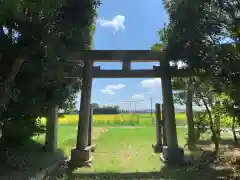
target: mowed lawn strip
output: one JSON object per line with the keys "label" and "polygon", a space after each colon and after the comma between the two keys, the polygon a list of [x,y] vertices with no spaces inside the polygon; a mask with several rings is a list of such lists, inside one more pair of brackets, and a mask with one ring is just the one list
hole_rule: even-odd
{"label": "mowed lawn strip", "polygon": [[[77,172],[87,173],[92,172],[138,172],[159,171],[159,170],[163,164],[160,162],[159,155],[153,154],[152,144],[155,144],[156,140],[154,127],[134,128],[129,128],[93,127],[93,143],[97,144],[96,150],[93,154],[94,158],[93,160],[93,164],[91,168],[85,168],[77,169]],[[66,125],[60,125],[58,135],[58,143],[60,148],[63,149],[66,155],[70,156],[71,149],[75,148],[76,144],[76,137],[77,133],[76,126]],[[185,143],[184,136],[186,129],[182,128],[178,128],[178,136],[179,142],[182,146]]]}

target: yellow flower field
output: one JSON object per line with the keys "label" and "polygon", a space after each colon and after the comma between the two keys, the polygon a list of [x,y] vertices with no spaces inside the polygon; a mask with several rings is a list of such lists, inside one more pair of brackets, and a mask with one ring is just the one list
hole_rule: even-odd
{"label": "yellow flower field", "polygon": [[[96,125],[131,125],[129,124],[136,125],[151,125],[155,118],[155,115],[151,116],[150,114],[117,114],[109,115],[105,114],[107,115],[93,115],[93,124]],[[71,124],[73,125],[78,123],[78,114],[68,114],[58,118],[58,120],[61,125]],[[186,115],[184,114],[186,113],[178,113],[177,112],[176,117],[177,122],[185,122]],[[44,125],[46,123],[46,119],[42,117],[41,121]]]}

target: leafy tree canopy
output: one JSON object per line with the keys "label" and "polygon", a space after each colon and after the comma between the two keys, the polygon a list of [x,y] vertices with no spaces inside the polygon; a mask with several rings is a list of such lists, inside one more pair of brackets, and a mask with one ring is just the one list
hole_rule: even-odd
{"label": "leafy tree canopy", "polygon": [[64,79],[65,74],[81,66],[81,64],[72,64],[67,61],[70,55],[75,53],[80,50],[87,50],[91,48],[92,37],[95,27],[94,23],[96,14],[96,9],[100,2],[96,0],[60,0],[47,1],[41,0],[37,1],[33,0],[3,0],[0,6],[0,81],[2,84],[0,91],[1,110],[0,117],[1,124],[5,127],[10,122],[29,122],[35,123],[37,117],[46,115],[47,106],[56,105],[62,105],[70,95],[75,93],[80,87],[81,80]]}

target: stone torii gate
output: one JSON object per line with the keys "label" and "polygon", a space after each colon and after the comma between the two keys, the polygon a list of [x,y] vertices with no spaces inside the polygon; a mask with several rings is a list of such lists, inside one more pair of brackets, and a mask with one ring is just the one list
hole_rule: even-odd
{"label": "stone torii gate", "polygon": [[[94,78],[147,78],[160,77],[162,81],[162,90],[163,98],[165,123],[167,140],[167,146],[162,147],[164,156],[168,162],[182,161],[184,158],[184,154],[182,149],[178,145],[174,107],[172,90],[171,77],[186,77],[195,75],[196,74],[186,69],[178,69],[169,65],[169,61],[164,59],[164,53],[145,50],[141,51],[127,50],[129,51],[109,50],[96,50],[92,51],[83,51],[71,58],[70,62],[77,63],[84,59],[84,66],[76,72],[72,72],[72,74],[66,74],[67,78],[75,78],[81,76],[82,78],[82,87],[80,107],[79,117],[81,120],[79,121],[78,128],[76,148],[72,150],[70,163],[76,166],[84,166],[91,163],[91,147],[88,146],[88,141],[89,135],[88,131],[89,125],[89,118],[91,114],[90,110],[91,102],[92,80]],[[160,66],[153,66],[153,69],[143,70],[131,70],[131,62],[160,62]],[[94,62],[122,62],[122,70],[102,70],[100,66],[94,66]]]}

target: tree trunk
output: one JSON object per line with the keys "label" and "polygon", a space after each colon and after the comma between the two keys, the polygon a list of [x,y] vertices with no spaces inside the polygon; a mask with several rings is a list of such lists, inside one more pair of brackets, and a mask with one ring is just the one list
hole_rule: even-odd
{"label": "tree trunk", "polygon": [[20,69],[23,64],[24,60],[22,59],[16,59],[13,65],[12,66],[11,70],[8,75],[7,79],[2,82],[3,83],[2,87],[0,84],[0,116],[1,116],[4,110],[8,104],[10,99],[10,95],[9,95],[12,91],[12,86],[11,88],[12,83],[14,83],[15,78],[17,74],[20,70]]}
{"label": "tree trunk", "polygon": [[[217,114],[216,114],[214,119],[215,127],[216,138],[215,143],[215,148],[217,152],[219,150],[219,146],[221,137],[220,128],[220,115],[218,111]],[[216,105],[220,106],[220,102],[218,101],[217,100]]]}
{"label": "tree trunk", "polygon": [[210,110],[208,106],[208,104],[204,98],[204,97],[200,92],[199,94],[201,98],[201,100],[202,100],[208,114],[210,122],[210,127],[212,134],[212,140],[214,143],[215,147],[215,151],[218,152],[219,148],[219,140],[218,138],[216,129],[214,127],[214,123],[212,115]]}
{"label": "tree trunk", "polygon": [[188,141],[187,143],[189,148],[194,146],[196,142],[195,141],[194,125],[193,118],[193,109],[192,105],[193,99],[193,91],[191,85],[192,87],[192,81],[190,77],[188,80],[187,92],[186,97],[187,95],[186,100],[186,114],[187,118],[188,132]]}
{"label": "tree trunk", "polygon": [[232,131],[235,144],[236,142],[237,144],[238,140],[235,130],[236,117],[234,116],[233,115],[232,126]]}

